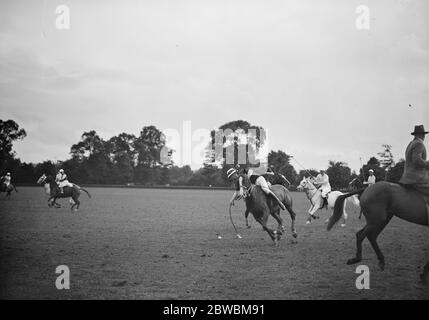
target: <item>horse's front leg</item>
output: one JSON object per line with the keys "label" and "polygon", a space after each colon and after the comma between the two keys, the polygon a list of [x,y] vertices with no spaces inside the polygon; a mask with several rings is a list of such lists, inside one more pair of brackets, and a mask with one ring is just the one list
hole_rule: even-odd
{"label": "horse's front leg", "polygon": [[53,200],[54,196],[53,198],[52,196],[48,198],[47,203],[48,201],[48,206],[51,207],[53,206]]}
{"label": "horse's front leg", "polygon": [[51,206],[54,206],[56,208],[61,208],[61,205],[56,202],[57,198],[57,196],[53,196],[52,198],[51,196]]}
{"label": "horse's front leg", "polygon": [[259,218],[254,217],[262,226],[265,231],[267,232],[274,243],[276,245],[278,245],[278,239],[279,241],[281,237],[281,233],[278,232],[278,231],[268,228],[267,223],[268,218],[268,214],[265,214],[263,217]]}
{"label": "horse's front leg", "polygon": [[250,211],[246,208],[245,214],[245,218],[246,226],[247,228],[251,228],[251,227],[248,222],[248,218]]}
{"label": "horse's front leg", "polygon": [[319,218],[314,215],[314,213],[318,210],[319,206],[318,208],[318,203],[314,204],[313,203],[308,211],[309,215],[309,216],[307,220],[306,224],[310,224],[312,219],[316,219]]}

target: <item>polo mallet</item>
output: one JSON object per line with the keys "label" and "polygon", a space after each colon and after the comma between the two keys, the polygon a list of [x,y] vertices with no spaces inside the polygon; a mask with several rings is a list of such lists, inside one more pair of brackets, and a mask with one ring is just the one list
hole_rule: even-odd
{"label": "polo mallet", "polygon": [[290,181],[282,174],[280,174],[281,177],[290,185],[291,185]]}
{"label": "polo mallet", "polygon": [[309,171],[294,158],[294,156],[290,156],[291,158],[295,160],[296,163],[307,173],[312,177],[315,178]]}
{"label": "polo mallet", "polygon": [[229,208],[229,214],[230,220],[233,226],[236,233],[237,238],[241,239],[242,237],[239,233],[233,221],[232,216],[232,212],[231,207],[232,209],[232,203],[230,203]]}

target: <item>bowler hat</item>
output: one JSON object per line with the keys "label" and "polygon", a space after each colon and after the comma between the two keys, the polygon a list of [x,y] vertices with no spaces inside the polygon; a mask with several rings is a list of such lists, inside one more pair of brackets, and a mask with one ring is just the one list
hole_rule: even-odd
{"label": "bowler hat", "polygon": [[428,134],[429,132],[425,130],[423,125],[416,125],[414,129],[414,132],[411,133],[411,135],[422,134]]}

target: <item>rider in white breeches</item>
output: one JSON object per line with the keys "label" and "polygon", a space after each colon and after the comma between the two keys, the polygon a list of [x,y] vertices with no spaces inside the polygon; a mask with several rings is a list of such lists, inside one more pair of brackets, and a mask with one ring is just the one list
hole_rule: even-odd
{"label": "rider in white breeches", "polygon": [[247,170],[247,176],[252,184],[259,186],[260,186],[263,191],[267,196],[269,195],[273,197],[277,202],[279,205],[281,209],[286,210],[285,206],[284,205],[274,192],[270,189],[270,183],[266,181],[266,180],[263,175],[254,174],[252,170]]}
{"label": "rider in white breeches", "polygon": [[60,192],[63,193],[64,193],[64,189],[63,188],[68,186],[69,187],[73,187],[73,183],[72,185],[68,180],[67,175],[65,174],[63,169],[60,169],[56,177],[56,181],[57,183],[60,188]]}
{"label": "rider in white breeches", "polygon": [[8,173],[4,176],[0,178],[4,179],[4,183],[6,186],[7,188],[10,185],[11,181],[11,176],[9,172],[6,172]]}
{"label": "rider in white breeches", "polygon": [[331,187],[329,181],[329,177],[325,172],[324,170],[321,170],[319,174],[318,174],[314,183],[317,184],[323,198],[326,198],[328,193],[331,191]]}

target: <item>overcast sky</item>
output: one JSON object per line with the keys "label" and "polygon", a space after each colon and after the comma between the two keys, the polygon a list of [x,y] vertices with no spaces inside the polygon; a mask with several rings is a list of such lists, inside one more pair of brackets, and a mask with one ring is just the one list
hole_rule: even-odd
{"label": "overcast sky", "polygon": [[[27,131],[28,137],[14,145],[17,154],[23,161],[64,160],[68,158],[71,145],[77,142],[83,132],[94,129],[105,139],[122,132],[138,134],[144,125],[154,125],[160,129],[175,129],[182,133],[183,121],[191,121],[192,129],[212,129],[232,120],[243,119],[267,129],[271,149],[282,149],[308,168],[326,168],[329,160],[345,161],[354,169],[358,169],[360,156],[366,161],[381,150],[381,143],[391,144],[396,158],[402,158],[414,124],[423,124],[429,129],[429,1],[369,1],[251,1],[247,0],[209,1],[158,0],[150,1],[9,1],[1,0],[0,5],[0,119],[15,119]],[[58,30],[55,25],[57,15],[54,10],[62,3],[70,7],[70,30]],[[355,25],[357,6],[366,4],[370,10],[370,30],[358,30]]]}

